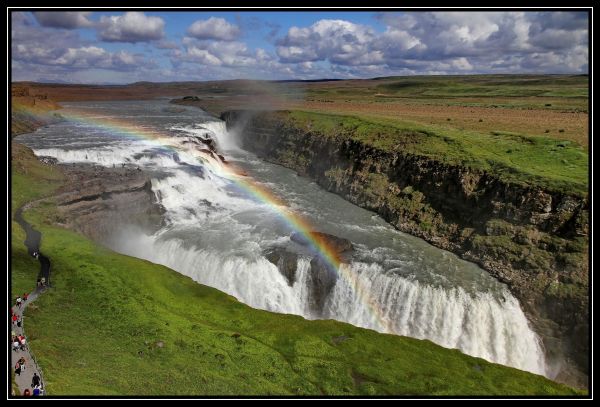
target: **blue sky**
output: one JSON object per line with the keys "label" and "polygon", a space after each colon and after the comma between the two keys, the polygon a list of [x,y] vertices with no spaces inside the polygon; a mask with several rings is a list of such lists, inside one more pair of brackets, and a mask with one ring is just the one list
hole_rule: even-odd
{"label": "blue sky", "polygon": [[588,68],[588,18],[586,12],[414,12],[392,13],[357,12],[151,12],[108,11],[104,12],[11,12],[12,79],[77,83],[129,83],[137,81],[169,81],[234,79],[238,78],[269,79],[365,78],[390,75],[507,73],[585,73]]}

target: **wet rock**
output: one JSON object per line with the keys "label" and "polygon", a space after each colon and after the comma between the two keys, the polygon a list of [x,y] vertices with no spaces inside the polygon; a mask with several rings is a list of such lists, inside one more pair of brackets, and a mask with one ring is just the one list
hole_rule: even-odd
{"label": "wet rock", "polygon": [[[310,234],[312,239],[317,241],[327,246],[332,249],[338,254],[350,252],[354,250],[353,246],[350,240],[325,233],[312,231]],[[294,242],[304,246],[308,246],[309,242],[306,236],[298,232],[293,232],[290,239]]]}
{"label": "wet rock", "polygon": [[212,151],[208,149],[199,149],[199,151],[208,155],[212,157],[213,159],[214,157],[214,155]]}
{"label": "wet rock", "polygon": [[337,271],[330,265],[318,256],[315,256],[310,263],[310,271],[308,279],[309,293],[308,298],[309,306],[314,313],[321,315],[323,311],[325,302],[334,287],[337,280]]}
{"label": "wet rock", "polygon": [[207,138],[209,139],[201,139],[200,141],[206,145],[213,151],[217,150],[216,149],[216,145],[213,139]]}
{"label": "wet rock", "polygon": [[45,164],[50,165],[54,165],[58,164],[58,159],[48,156],[42,156],[38,157],[39,160],[40,161]]}
{"label": "wet rock", "polygon": [[287,280],[289,285],[292,287],[296,280],[297,263],[298,259],[298,254],[292,252],[284,248],[276,247],[277,248],[272,248],[265,252],[265,257],[272,263],[277,266],[278,269]]}

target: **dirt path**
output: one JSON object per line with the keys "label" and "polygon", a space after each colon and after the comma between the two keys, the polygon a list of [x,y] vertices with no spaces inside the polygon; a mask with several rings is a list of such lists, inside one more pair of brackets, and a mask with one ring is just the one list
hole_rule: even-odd
{"label": "dirt path", "polygon": [[[23,395],[23,393],[26,389],[33,390],[31,386],[34,373],[40,376],[40,382],[45,391],[43,377],[32,353],[30,352],[28,340],[26,340],[27,345],[24,350],[16,349],[11,345],[11,365],[13,370],[19,359],[23,357],[25,360],[24,369],[22,369],[20,375],[15,375],[15,381],[19,390],[19,395]],[[42,278],[49,284],[50,270],[51,260],[39,252],[39,248],[41,239],[41,233],[37,231],[28,223],[24,219],[22,215],[23,210],[28,208],[30,204],[23,206],[16,211],[14,219],[24,230],[26,234],[25,244],[30,255],[38,252],[38,259],[40,263],[40,271],[37,279]],[[35,291],[29,295],[27,301],[23,301],[21,306],[14,305],[12,309],[15,314],[22,319],[21,327],[11,321],[11,331],[12,335],[23,335],[27,338],[24,330],[25,324],[25,320],[24,311],[34,300],[48,288],[46,287],[37,287]],[[32,280],[32,287],[34,283]]]}

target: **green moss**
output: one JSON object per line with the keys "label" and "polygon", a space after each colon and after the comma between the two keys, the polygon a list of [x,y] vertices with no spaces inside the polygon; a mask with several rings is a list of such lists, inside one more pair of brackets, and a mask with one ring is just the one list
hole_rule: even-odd
{"label": "green moss", "polygon": [[587,288],[581,284],[565,283],[555,282],[550,283],[546,289],[546,295],[559,298],[564,300],[570,298],[582,297],[587,296]]}

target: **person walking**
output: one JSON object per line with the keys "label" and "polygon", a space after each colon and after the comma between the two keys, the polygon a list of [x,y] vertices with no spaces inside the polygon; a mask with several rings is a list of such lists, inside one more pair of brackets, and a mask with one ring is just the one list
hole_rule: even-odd
{"label": "person walking", "polygon": [[21,357],[18,362],[21,367],[21,371],[25,371],[26,369],[26,359],[23,357]]}
{"label": "person walking", "polygon": [[40,396],[40,388],[41,387],[37,386],[33,389],[33,393],[32,395],[36,397],[39,396]]}
{"label": "person walking", "polygon": [[25,397],[31,396],[31,391],[29,389],[25,389],[23,393],[23,396],[27,396]]}
{"label": "person walking", "polygon": [[18,316],[17,321],[17,327],[21,328],[22,324],[22,317],[20,316]]}
{"label": "person walking", "polygon": [[23,301],[27,301],[28,299],[29,294],[28,293],[24,293],[23,296]]}
{"label": "person walking", "polygon": [[13,314],[12,317],[12,319],[13,325],[17,325],[17,322],[19,318],[17,314]]}
{"label": "person walking", "polygon": [[19,362],[17,362],[17,364],[15,366],[15,375],[19,375],[20,377],[21,371],[21,366]]}
{"label": "person walking", "polygon": [[41,380],[37,373],[34,373],[33,377],[32,378],[31,388],[33,389],[34,388],[37,386],[40,386]]}
{"label": "person walking", "polygon": [[26,337],[23,335],[19,335],[18,340],[19,340],[20,348],[23,351],[27,350],[26,349]]}
{"label": "person walking", "polygon": [[20,308],[22,304],[22,299],[19,295],[16,299],[16,305]]}

